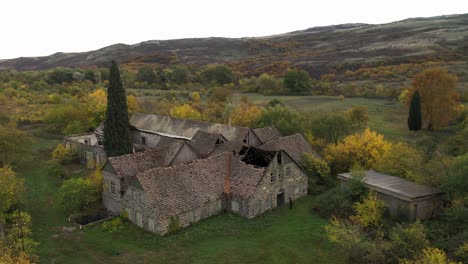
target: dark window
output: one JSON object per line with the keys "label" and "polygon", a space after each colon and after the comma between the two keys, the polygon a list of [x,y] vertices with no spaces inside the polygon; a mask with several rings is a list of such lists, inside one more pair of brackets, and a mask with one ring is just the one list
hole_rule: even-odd
{"label": "dark window", "polygon": [[281,164],[282,162],[281,156],[281,152],[278,152],[277,157],[278,164]]}
{"label": "dark window", "polygon": [[115,194],[115,183],[111,181],[110,184],[110,189],[111,193]]}
{"label": "dark window", "polygon": [[274,173],[270,173],[271,181],[272,182],[276,181],[275,180],[275,174]]}
{"label": "dark window", "polygon": [[281,181],[282,179],[282,174],[280,169],[278,172],[278,180]]}
{"label": "dark window", "polygon": [[88,139],[84,139],[84,144],[89,144]]}
{"label": "dark window", "polygon": [[141,143],[142,145],[146,145],[146,137],[142,136],[141,139]]}
{"label": "dark window", "polygon": [[103,145],[103,144],[102,140],[98,140],[98,145]]}

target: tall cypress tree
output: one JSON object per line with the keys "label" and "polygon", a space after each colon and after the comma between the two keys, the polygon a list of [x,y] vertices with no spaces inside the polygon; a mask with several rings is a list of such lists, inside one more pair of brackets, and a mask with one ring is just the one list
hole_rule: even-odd
{"label": "tall cypress tree", "polygon": [[132,145],[130,137],[130,128],[127,105],[126,94],[124,87],[123,87],[118,66],[116,62],[112,60],[112,65],[110,71],[110,77],[107,98],[108,103],[107,105],[106,118],[104,124],[104,149],[109,157],[127,154],[132,152]]}
{"label": "tall cypress tree", "polygon": [[411,100],[408,119],[408,127],[410,131],[415,131],[415,132],[421,129],[422,127],[422,118],[421,109],[420,96],[418,91],[416,91],[412,97]]}

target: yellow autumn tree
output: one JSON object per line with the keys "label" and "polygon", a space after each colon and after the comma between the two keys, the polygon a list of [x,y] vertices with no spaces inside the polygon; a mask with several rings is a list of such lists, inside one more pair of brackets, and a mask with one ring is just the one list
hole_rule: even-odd
{"label": "yellow autumn tree", "polygon": [[231,117],[232,125],[236,125],[240,126],[251,127],[255,124],[261,113],[261,109],[258,107],[254,105],[247,102],[242,102],[241,104],[234,108],[234,109],[231,113]]}
{"label": "yellow autumn tree", "polygon": [[419,91],[421,102],[421,109],[423,120],[426,123],[429,130],[446,126],[450,120],[454,118],[460,109],[459,94],[456,90],[457,81],[457,77],[449,73],[446,69],[438,68],[428,69],[414,76],[412,83],[412,87],[407,96],[407,104],[409,104],[413,94],[417,91]]}
{"label": "yellow autumn tree", "polygon": [[377,162],[375,166],[376,169],[382,172],[412,180],[416,182],[419,174],[418,170],[423,164],[423,155],[416,149],[412,147],[405,143],[394,143],[391,147]]}
{"label": "yellow autumn tree", "polygon": [[385,206],[383,202],[377,198],[376,192],[369,192],[366,198],[361,202],[355,203],[353,207],[355,211],[355,215],[351,216],[350,219],[355,223],[364,228],[374,227],[379,226],[384,212]]}
{"label": "yellow autumn tree", "polygon": [[401,264],[461,264],[461,262],[457,263],[448,259],[444,251],[440,249],[436,248],[429,247],[429,248],[423,250],[421,256],[419,256],[413,260],[404,259],[399,262]]}
{"label": "yellow autumn tree", "polygon": [[34,257],[28,256],[25,252],[21,252],[17,253],[13,252],[12,249],[3,244],[1,240],[0,242],[0,264],[13,264],[11,263],[20,264],[31,264],[36,263]]}
{"label": "yellow autumn tree", "polygon": [[[98,88],[93,92],[88,95],[86,100],[87,106],[87,110],[92,118],[92,122],[95,127],[104,120],[106,112],[107,106],[107,95],[106,91],[102,88]],[[127,95],[127,105],[129,114],[131,114],[139,111],[139,105],[138,101],[136,97],[132,95]]]}
{"label": "yellow autumn tree", "polygon": [[332,144],[328,145],[324,151],[324,155],[326,159],[331,165],[333,172],[348,172],[352,165],[358,165],[364,168],[373,168],[377,161],[381,159],[383,155],[389,151],[391,147],[391,143],[384,140],[384,136],[367,128],[363,131],[349,136],[345,138],[336,145]]}
{"label": "yellow autumn tree", "polygon": [[188,104],[183,104],[183,105],[172,107],[169,112],[170,112],[170,116],[177,118],[186,119],[196,120],[200,120],[203,118],[202,117],[201,113]]}

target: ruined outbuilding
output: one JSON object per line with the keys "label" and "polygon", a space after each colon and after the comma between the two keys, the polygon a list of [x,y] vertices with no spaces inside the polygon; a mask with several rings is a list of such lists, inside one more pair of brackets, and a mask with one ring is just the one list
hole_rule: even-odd
{"label": "ruined outbuilding", "polygon": [[[397,177],[385,174],[372,170],[367,170],[364,175],[363,182],[365,187],[377,193],[377,197],[385,203],[385,204],[391,217],[401,217],[412,220],[418,219],[422,220],[427,219],[435,215],[438,211],[441,205],[440,195],[443,193],[436,188],[419,184]],[[352,177],[351,173],[343,173],[338,175],[342,188],[348,188],[348,182]]]}

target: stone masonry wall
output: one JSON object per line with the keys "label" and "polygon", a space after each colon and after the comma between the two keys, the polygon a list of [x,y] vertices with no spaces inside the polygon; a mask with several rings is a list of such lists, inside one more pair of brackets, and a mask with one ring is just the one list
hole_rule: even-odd
{"label": "stone masonry wall", "polygon": [[[102,197],[103,205],[107,210],[112,212],[117,215],[122,212],[121,197],[120,193],[121,189],[121,183],[119,178],[115,175],[106,171],[102,171],[103,177],[103,188]],[[115,193],[111,193],[111,183],[114,183],[115,189]]]}
{"label": "stone masonry wall", "polygon": [[[280,152],[282,156],[281,160],[281,164],[278,163],[278,159],[276,157],[270,165],[267,173],[263,178],[253,195],[249,198],[248,213],[243,215],[248,218],[252,218],[257,216],[270,209],[277,207],[277,195],[280,193],[284,193],[284,203],[286,206],[289,202],[289,198],[294,200],[307,195],[307,186],[308,180],[307,176],[296,163],[291,160],[287,155],[282,152]],[[270,180],[272,175],[274,176],[274,181]]]}

